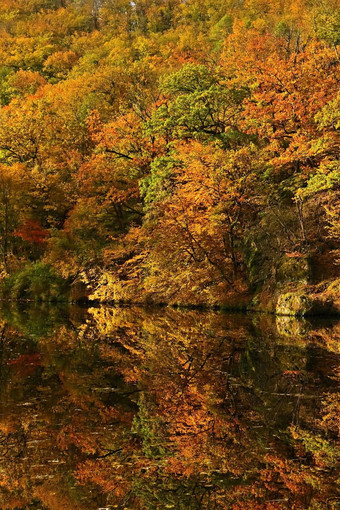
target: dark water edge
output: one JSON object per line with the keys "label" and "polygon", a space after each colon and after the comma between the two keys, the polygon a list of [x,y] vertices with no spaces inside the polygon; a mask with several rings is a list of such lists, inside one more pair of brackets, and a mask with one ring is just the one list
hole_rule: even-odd
{"label": "dark water edge", "polygon": [[325,319],[339,321],[340,319],[340,309],[333,307],[315,307],[305,313],[296,313],[293,311],[290,313],[280,313],[272,305],[260,306],[255,306],[252,302],[249,304],[235,304],[231,305],[221,304],[207,304],[203,303],[199,304],[189,303],[171,303],[151,301],[130,301],[132,300],[107,301],[91,300],[85,297],[77,300],[62,299],[51,301],[43,301],[35,299],[0,299],[0,308],[7,309],[11,307],[16,307],[23,309],[33,307],[58,308],[78,307],[82,309],[103,307],[120,308],[139,308],[151,310],[165,309],[186,310],[190,310],[206,312],[218,312],[228,314],[263,314],[267,315],[289,317],[303,320],[316,321]]}
{"label": "dark water edge", "polygon": [[251,313],[227,313],[205,310],[123,306],[80,307],[75,305],[52,306],[13,302],[0,305],[1,376],[0,385],[0,508],[73,509],[123,508],[128,509],[315,509],[340,508],[336,482],[338,461],[340,322],[330,317],[301,319]]}

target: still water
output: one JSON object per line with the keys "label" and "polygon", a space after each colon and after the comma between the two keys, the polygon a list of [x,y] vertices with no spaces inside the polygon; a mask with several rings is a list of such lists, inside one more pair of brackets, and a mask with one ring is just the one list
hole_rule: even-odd
{"label": "still water", "polygon": [[133,509],[219,510],[334,509],[340,507],[336,468],[339,458],[336,439],[340,421],[338,388],[340,323],[327,320],[312,323],[263,315],[243,315],[193,311],[104,308],[78,309],[4,307],[0,312],[1,369],[0,396],[0,509],[96,510],[100,508]]}

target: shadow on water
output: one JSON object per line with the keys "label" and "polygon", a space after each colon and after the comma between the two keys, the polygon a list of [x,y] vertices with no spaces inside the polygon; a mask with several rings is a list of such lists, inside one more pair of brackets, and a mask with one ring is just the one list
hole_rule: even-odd
{"label": "shadow on water", "polygon": [[337,439],[340,410],[338,392],[340,323],[322,320],[313,322],[259,315],[161,309],[123,308],[35,307],[4,303],[0,312],[1,369],[0,382],[0,509],[48,509],[53,510],[113,508],[126,509],[231,509],[236,510],[315,509],[339,508],[339,499],[336,491]]}

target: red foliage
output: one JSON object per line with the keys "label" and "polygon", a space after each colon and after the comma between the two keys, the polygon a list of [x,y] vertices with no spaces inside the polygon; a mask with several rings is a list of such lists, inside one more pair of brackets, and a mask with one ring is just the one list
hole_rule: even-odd
{"label": "red foliage", "polygon": [[14,235],[32,244],[43,244],[46,240],[48,236],[48,232],[42,227],[38,221],[34,220],[26,220],[14,233]]}

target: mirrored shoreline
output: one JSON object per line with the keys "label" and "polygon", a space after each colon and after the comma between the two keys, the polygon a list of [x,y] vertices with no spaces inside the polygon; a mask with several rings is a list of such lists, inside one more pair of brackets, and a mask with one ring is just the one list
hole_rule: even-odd
{"label": "mirrored shoreline", "polygon": [[336,489],[340,400],[338,392],[340,322],[322,319],[311,322],[266,315],[132,308],[29,307],[12,304],[0,310],[1,372],[0,395],[0,508],[5,509],[96,509],[100,508],[141,509],[259,509],[336,509],[340,503]]}

